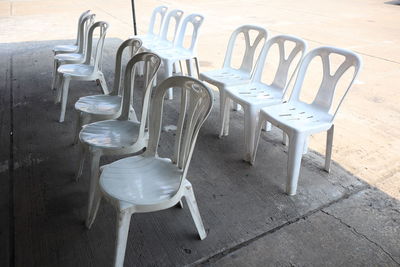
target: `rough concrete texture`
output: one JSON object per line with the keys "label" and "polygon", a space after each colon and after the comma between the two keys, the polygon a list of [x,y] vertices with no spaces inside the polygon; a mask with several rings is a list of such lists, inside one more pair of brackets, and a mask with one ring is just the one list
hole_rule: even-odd
{"label": "rough concrete texture", "polygon": [[[251,166],[241,161],[243,146],[243,115],[239,112],[232,112],[230,135],[221,140],[216,137],[218,129],[218,98],[217,93],[213,112],[200,133],[189,175],[194,187],[200,211],[209,235],[205,241],[196,240],[195,229],[188,210],[171,209],[157,213],[135,215],[132,221],[125,260],[126,266],[232,265],[319,266],[323,265],[368,266],[398,266],[400,261],[399,192],[399,114],[397,101],[399,94],[395,87],[400,71],[396,46],[400,39],[397,20],[400,7],[395,2],[363,1],[310,1],[301,2],[283,1],[203,1],[192,3],[181,1],[136,1],[139,31],[144,33],[152,8],[161,4],[191,12],[200,12],[207,16],[199,43],[199,54],[202,71],[219,67],[222,63],[227,40],[233,29],[242,24],[249,23],[264,25],[272,34],[287,33],[305,38],[311,47],[326,44],[350,48],[362,54],[365,66],[362,75],[346,101],[336,122],[332,172],[328,174],[322,171],[325,134],[311,138],[311,151],[303,159],[298,195],[289,197],[283,193],[286,174],[286,148],[281,145],[281,133],[275,129],[262,137],[255,166]],[[0,137],[2,150],[0,154],[0,265],[31,266],[109,266],[112,261],[115,220],[115,214],[110,205],[103,202],[93,229],[88,232],[82,224],[86,209],[87,180],[72,182],[76,164],[76,148],[71,145],[75,115],[72,108],[78,97],[101,92],[94,83],[72,83],[65,123],[56,123],[60,107],[53,104],[53,94],[50,90],[52,60],[51,46],[67,42],[75,36],[75,19],[84,9],[92,9],[100,20],[109,21],[111,25],[104,58],[104,69],[108,84],[112,84],[115,51],[118,45],[132,33],[130,1],[34,1],[0,1],[0,77],[1,83],[0,98]],[[175,100],[167,103],[168,113],[165,124],[174,124],[177,104]],[[171,149],[172,132],[165,132],[163,151]],[[102,162],[110,162],[116,158],[107,158]]]}

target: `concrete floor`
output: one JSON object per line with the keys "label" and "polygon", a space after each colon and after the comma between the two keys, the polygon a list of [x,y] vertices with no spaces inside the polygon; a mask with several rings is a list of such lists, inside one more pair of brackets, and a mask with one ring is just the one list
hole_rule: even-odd
{"label": "concrete floor", "polygon": [[[400,266],[400,233],[399,118],[397,80],[400,73],[398,14],[400,7],[396,1],[296,1],[257,1],[227,1],[200,1],[192,4],[186,1],[136,1],[139,31],[144,33],[151,9],[160,4],[181,8],[188,12],[200,12],[207,16],[199,43],[199,56],[202,70],[217,68],[222,64],[227,39],[234,28],[244,23],[259,24],[266,27],[272,35],[284,33],[297,35],[307,40],[311,48],[326,44],[349,48],[364,56],[364,70],[342,108],[336,123],[332,172],[328,175],[321,168],[323,162],[324,134],[313,137],[310,144],[311,150],[304,158],[297,197],[288,197],[283,192],[287,156],[277,131],[263,135],[255,166],[251,167],[241,161],[242,143],[242,113],[232,113],[231,135],[221,140],[215,138],[218,127],[218,102],[200,134],[189,175],[195,190],[200,210],[209,235],[203,242],[195,239],[195,229],[187,210],[171,209],[158,213],[135,216],[132,221],[125,266],[177,266],[181,265],[278,266],[328,265],[363,266]],[[91,232],[82,227],[88,181],[71,182],[76,162],[76,148],[70,145],[75,117],[71,106],[78,97],[99,92],[94,83],[74,84],[65,124],[56,123],[59,107],[52,103],[53,94],[49,89],[51,74],[51,47],[72,38],[75,33],[75,17],[85,9],[92,9],[100,20],[109,21],[112,26],[108,35],[104,65],[107,81],[112,83],[115,48],[131,34],[131,14],[129,1],[32,1],[0,1],[0,79],[2,83],[0,93],[1,146],[0,161],[0,266],[109,266],[112,261],[115,215],[111,207],[104,202]],[[171,101],[167,122],[172,122],[177,103]],[[167,145],[170,133],[165,133]]]}

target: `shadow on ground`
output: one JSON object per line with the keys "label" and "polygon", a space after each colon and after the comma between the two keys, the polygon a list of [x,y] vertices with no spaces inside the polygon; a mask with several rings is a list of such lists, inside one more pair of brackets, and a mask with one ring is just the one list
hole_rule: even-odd
{"label": "shadow on ground", "polygon": [[[125,260],[125,266],[175,266],[188,265],[245,266],[276,265],[280,266],[329,265],[397,266],[400,262],[400,202],[370,186],[334,163],[330,175],[323,171],[323,157],[311,150],[303,159],[298,194],[292,198],[284,194],[287,156],[286,149],[281,143],[281,133],[277,130],[263,134],[255,166],[250,166],[241,160],[243,146],[242,113],[232,113],[230,135],[222,140],[217,138],[218,126],[218,99],[217,94],[213,111],[200,132],[188,176],[193,185],[208,237],[203,241],[198,240],[195,227],[187,209],[172,208],[160,212],[134,215],[131,224]],[[103,200],[96,220],[91,230],[86,230],[83,224],[86,208],[88,181],[84,178],[77,183],[73,181],[77,160],[77,149],[72,143],[76,115],[73,109],[74,102],[81,96],[101,93],[95,82],[71,83],[65,123],[57,123],[60,107],[53,103],[54,92],[50,90],[52,59],[51,47],[64,41],[0,44],[0,79],[3,84],[1,93],[1,126],[0,181],[1,248],[1,262],[15,261],[15,266],[111,266],[115,236],[115,213],[111,206]],[[107,39],[105,47],[103,67],[108,84],[112,86],[115,50],[123,40]],[[166,125],[173,124],[178,111],[176,99],[167,103]],[[170,150],[173,132],[163,132],[164,151]],[[103,164],[116,158],[105,158]]]}

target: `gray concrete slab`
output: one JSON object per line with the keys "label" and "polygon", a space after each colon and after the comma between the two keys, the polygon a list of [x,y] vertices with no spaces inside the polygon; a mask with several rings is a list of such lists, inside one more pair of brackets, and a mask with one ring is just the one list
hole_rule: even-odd
{"label": "gray concrete slab", "polygon": [[400,266],[400,233],[399,226],[400,214],[398,209],[400,205],[399,201],[391,198],[378,190],[368,189],[332,205],[263,237],[230,253],[211,259],[207,263],[211,266]]}
{"label": "gray concrete slab", "polygon": [[[334,203],[340,203],[348,197],[370,187],[334,163],[330,175],[323,171],[323,156],[311,151],[303,160],[298,194],[292,198],[284,194],[286,171],[286,149],[281,143],[281,133],[277,130],[263,134],[256,163],[253,167],[242,161],[243,143],[242,115],[239,111],[232,114],[230,135],[222,140],[217,138],[218,126],[218,99],[216,95],[214,110],[201,130],[188,176],[193,185],[208,236],[204,241],[197,240],[195,228],[187,209],[171,209],[156,213],[133,215],[125,260],[126,266],[178,266],[190,264],[205,264],[264,238],[280,229],[289,228],[301,221],[309,220],[312,227],[307,231],[316,248],[324,245],[324,240],[317,235],[324,229],[328,231],[333,242],[340,240],[342,233],[335,228],[343,224],[328,224],[334,219],[322,211]],[[83,223],[86,207],[87,178],[76,184],[73,180],[76,163],[77,149],[71,145],[75,118],[73,104],[79,96],[100,93],[99,89],[94,82],[71,84],[66,120],[63,124],[58,123],[59,106],[53,104],[53,93],[50,89],[52,59],[51,47],[59,41],[0,44],[0,58],[13,57],[13,86],[7,85],[13,91],[14,137],[13,141],[15,213],[15,233],[15,266],[109,266],[112,262],[115,220],[115,214],[111,206],[103,202],[93,228],[89,231],[84,228]],[[104,68],[108,82],[111,87],[115,50],[122,40],[110,38],[107,42],[104,58]],[[393,262],[367,241],[349,237],[347,245],[351,247],[366,247],[375,257],[374,262],[384,264]],[[176,117],[178,102],[166,101],[166,112],[165,125],[173,124]],[[172,149],[173,132],[163,132],[161,154]],[[364,263],[363,253],[354,256],[352,263]],[[287,256],[276,254],[280,261],[285,262]],[[103,160],[103,164],[116,159],[111,157]],[[395,237],[382,235],[382,239],[388,240]],[[314,250],[315,257],[325,250]],[[335,262],[334,257],[327,254],[329,261]],[[1,64],[2,71],[10,66]],[[300,249],[304,244],[293,244]],[[1,156],[8,157],[4,150]]]}

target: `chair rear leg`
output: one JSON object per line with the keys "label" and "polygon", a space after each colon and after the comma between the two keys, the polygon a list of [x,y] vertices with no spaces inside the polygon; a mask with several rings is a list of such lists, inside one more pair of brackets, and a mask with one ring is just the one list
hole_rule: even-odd
{"label": "chair rear leg", "polygon": [[75,178],[76,181],[79,181],[79,179],[82,175],[84,163],[86,156],[86,155],[88,151],[86,145],[82,144],[84,143],[79,142],[79,150],[78,161],[78,165],[77,172]]}
{"label": "chair rear leg", "polygon": [[100,86],[102,90],[103,94],[107,95],[109,94],[109,90],[105,79],[104,76],[104,75],[101,71],[99,77],[98,81],[100,84]]}
{"label": "chair rear leg", "polygon": [[51,88],[53,90],[55,90],[56,86],[57,79],[58,75],[57,68],[58,70],[58,62],[55,58],[53,64],[53,74]]}
{"label": "chair rear leg", "polygon": [[325,171],[330,172],[331,159],[332,151],[333,140],[334,130],[334,125],[332,125],[330,129],[327,132],[326,152],[325,159]]}
{"label": "chair rear leg", "polygon": [[289,134],[289,149],[288,153],[287,176],[287,181],[286,190],[287,194],[291,195],[295,195],[297,190],[297,186],[300,172],[302,156],[304,148],[306,138],[299,134]]}
{"label": "chair rear leg", "polygon": [[204,227],[197,204],[194,194],[192,186],[189,184],[185,186],[185,198],[190,211],[194,222],[201,240],[205,239],[207,235],[205,231]]}
{"label": "chair rear leg", "polygon": [[221,128],[219,137],[222,138],[223,136],[227,136],[229,133],[229,129],[230,111],[230,105],[231,101],[229,97],[227,97],[223,91],[223,89],[221,90],[220,88],[220,114]]}
{"label": "chair rear leg", "polygon": [[244,134],[245,148],[244,161],[249,162],[251,162],[251,160],[253,153],[255,140],[255,134],[256,128],[258,124],[259,113],[259,109],[251,106],[243,106],[244,114]]}
{"label": "chair rear leg", "polygon": [[265,120],[262,115],[262,112],[259,116],[259,120],[255,131],[254,134],[254,143],[253,154],[251,155],[250,164],[253,165],[254,165],[255,160],[257,151],[260,138],[260,137],[262,130],[264,123],[265,125]]}
{"label": "chair rear leg", "polygon": [[[90,153],[90,160],[91,158],[90,165],[90,179],[88,197],[88,209],[86,223],[88,226],[90,223],[93,212],[93,204],[95,194],[98,187],[99,173],[99,166],[101,154],[101,152],[97,150],[91,150],[89,147]],[[97,208],[95,207],[94,207],[95,210]]]}
{"label": "chair rear leg", "polygon": [[117,217],[116,230],[117,230],[116,237],[115,248],[114,267],[123,267],[124,260],[129,229],[131,217],[131,213],[125,210],[126,211],[118,211]]}

